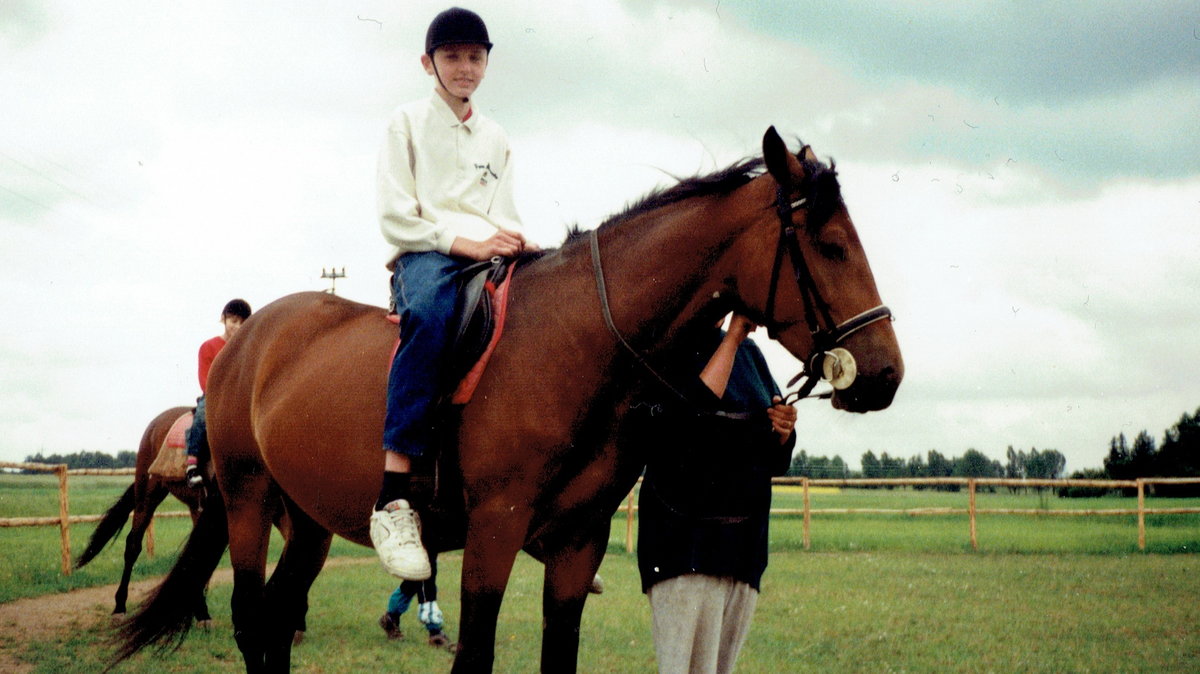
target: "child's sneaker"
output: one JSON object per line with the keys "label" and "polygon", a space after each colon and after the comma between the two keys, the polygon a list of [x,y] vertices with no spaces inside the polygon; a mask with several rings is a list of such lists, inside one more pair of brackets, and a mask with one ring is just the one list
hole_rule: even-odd
{"label": "child's sneaker", "polygon": [[405,499],[399,499],[387,504],[383,510],[374,511],[370,518],[370,537],[384,568],[391,574],[405,580],[426,580],[433,574],[428,555],[421,542],[420,522],[417,514]]}

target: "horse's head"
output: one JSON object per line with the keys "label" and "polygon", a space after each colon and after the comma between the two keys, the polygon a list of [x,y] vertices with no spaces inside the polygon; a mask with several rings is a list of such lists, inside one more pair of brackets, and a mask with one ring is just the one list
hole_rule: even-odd
{"label": "horse's head", "polygon": [[767,327],[771,336],[806,364],[805,371],[834,385],[833,403],[836,408],[860,412],[886,408],[892,400],[905,370],[888,309],[882,304],[868,261],[841,195],[835,170],[820,163],[807,145],[794,156],[772,126],[764,135],[763,150],[767,174],[757,179],[774,193],[774,208],[764,211],[763,219],[739,245],[738,299],[749,316]]}

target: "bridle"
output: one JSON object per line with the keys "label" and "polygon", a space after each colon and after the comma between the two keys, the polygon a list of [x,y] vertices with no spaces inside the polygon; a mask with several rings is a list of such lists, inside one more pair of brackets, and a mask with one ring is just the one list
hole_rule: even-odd
{"label": "bridle", "polygon": [[[794,278],[805,304],[805,321],[812,337],[813,349],[801,372],[788,382],[787,387],[794,386],[801,378],[808,378],[800,388],[785,395],[781,404],[789,405],[808,397],[829,398],[833,393],[810,395],[817,383],[823,379],[829,381],[835,389],[844,389],[852,383],[856,374],[854,359],[849,351],[838,346],[852,334],[880,320],[893,319],[892,310],[881,304],[838,324],[834,324],[829,306],[820,294],[799,244],[797,231],[792,219],[796,210],[807,207],[807,197],[791,201],[786,188],[781,185],[777,188],[775,208],[780,224],[780,233],[773,264],[766,309],[766,326],[770,337],[774,338],[780,325],[774,318],[777,288],[785,252],[791,264]],[[639,365],[664,387],[685,402],[689,401],[688,396],[671,384],[654,369],[642,354],[627,341],[616,327],[612,317],[601,260],[597,230],[589,231],[591,258],[603,318],[609,331]],[[724,415],[742,417],[746,415],[717,412]],[[823,360],[819,370],[817,360]]]}
{"label": "bridle", "polygon": [[[820,293],[799,243],[793,216],[797,209],[807,208],[807,197],[790,200],[786,187],[779,185],[776,191],[775,209],[780,223],[780,233],[774,261],[766,308],[766,326],[772,339],[778,332],[779,323],[775,319],[776,294],[785,250],[791,264],[794,278],[804,302],[804,317],[813,342],[812,355],[805,362],[803,369],[787,383],[789,388],[802,379],[807,379],[800,388],[785,395],[783,404],[789,404],[810,396],[817,383],[824,378],[836,389],[846,389],[856,377],[856,368],[852,354],[847,350],[838,346],[852,334],[878,321],[886,319],[895,320],[891,310],[882,304],[862,312],[838,324],[834,324],[829,306]],[[814,397],[828,398],[833,393],[825,393]],[[818,360],[822,361],[818,369]]]}

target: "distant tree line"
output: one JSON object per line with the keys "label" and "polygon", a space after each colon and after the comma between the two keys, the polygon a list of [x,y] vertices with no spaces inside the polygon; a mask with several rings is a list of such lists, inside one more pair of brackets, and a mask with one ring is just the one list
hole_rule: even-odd
{"label": "distant tree line", "polygon": [[[1058,479],[1064,477],[1066,460],[1063,454],[1053,449],[1016,450],[1010,444],[1003,464],[974,449],[969,449],[960,457],[950,457],[932,449],[924,456],[902,457],[868,451],[861,456],[861,471],[851,470],[840,456],[813,456],[802,450],[794,454],[787,476],[832,479],[861,478],[995,477],[1022,479]],[[1184,413],[1176,424],[1165,431],[1162,443],[1158,444],[1148,432],[1143,430],[1130,443],[1124,433],[1113,437],[1102,469],[1091,468],[1072,472],[1071,479],[1130,480],[1142,477],[1200,477],[1200,407],[1193,414]],[[1200,496],[1200,485],[1153,485],[1153,493],[1162,496]],[[1058,490],[1058,496],[1069,497],[1103,496],[1114,490],[1095,487],[1065,487]],[[958,491],[959,485],[913,486],[913,488]],[[1136,489],[1119,490],[1128,495],[1136,495]]]}
{"label": "distant tree line", "polygon": [[[1007,452],[1008,464],[1003,464],[991,459],[978,450],[969,449],[960,457],[948,457],[935,450],[930,450],[925,457],[913,456],[906,459],[883,452],[877,456],[871,449],[861,456],[861,471],[851,471],[840,457],[809,456],[803,449],[793,457],[787,476],[818,478],[916,478],[963,477],[1060,478],[1065,467],[1065,456],[1053,449],[1040,451],[1034,448],[1027,452],[1014,450],[1010,445]],[[914,489],[930,489],[946,491],[958,491],[961,485],[914,485]]]}
{"label": "distant tree line", "polygon": [[26,456],[25,463],[38,463],[54,465],[61,464],[66,464],[69,469],[104,469],[127,468],[135,467],[137,454],[133,451],[120,451],[114,456],[107,453],[95,451],[81,451],[76,453],[64,455],[60,454],[43,455],[42,453]]}

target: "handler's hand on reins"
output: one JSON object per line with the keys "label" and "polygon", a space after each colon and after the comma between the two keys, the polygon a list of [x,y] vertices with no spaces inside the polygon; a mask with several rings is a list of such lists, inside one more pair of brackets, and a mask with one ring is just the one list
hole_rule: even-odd
{"label": "handler's hand on reins", "polygon": [[773,406],[767,409],[767,413],[772,425],[772,430],[780,436],[781,443],[786,441],[794,429],[797,418],[797,413],[796,409],[779,396],[773,396]]}

